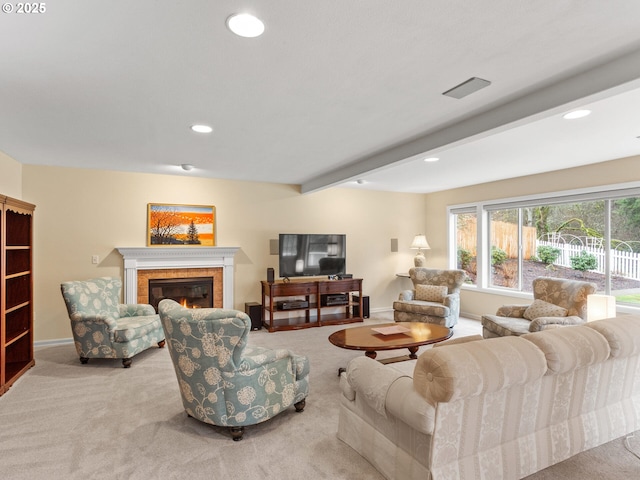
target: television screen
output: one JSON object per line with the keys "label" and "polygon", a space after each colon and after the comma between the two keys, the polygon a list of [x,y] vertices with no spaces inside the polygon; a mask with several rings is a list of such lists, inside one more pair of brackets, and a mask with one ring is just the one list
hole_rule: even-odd
{"label": "television screen", "polygon": [[323,235],[319,234],[279,234],[279,277],[291,277],[329,275],[344,274],[346,265],[346,235],[340,234]]}

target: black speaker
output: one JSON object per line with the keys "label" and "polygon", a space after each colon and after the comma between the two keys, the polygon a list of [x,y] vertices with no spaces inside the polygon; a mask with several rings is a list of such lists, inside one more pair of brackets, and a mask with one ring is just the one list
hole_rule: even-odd
{"label": "black speaker", "polygon": [[[370,307],[369,296],[362,296],[362,305],[363,311],[362,318],[370,318]],[[360,317],[359,305],[353,305],[353,317]],[[353,302],[359,302],[359,295],[353,295],[352,298]]]}
{"label": "black speaker", "polygon": [[262,305],[256,302],[249,302],[245,304],[245,312],[251,319],[251,330],[260,330],[262,327]]}
{"label": "black speaker", "polygon": [[274,281],[275,274],[274,273],[274,269],[272,268],[267,268],[267,282],[269,283],[273,283]]}

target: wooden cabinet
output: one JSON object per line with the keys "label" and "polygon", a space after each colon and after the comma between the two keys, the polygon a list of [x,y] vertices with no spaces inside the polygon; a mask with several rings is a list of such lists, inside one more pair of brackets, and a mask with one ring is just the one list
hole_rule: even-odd
{"label": "wooden cabinet", "polygon": [[289,330],[335,324],[362,322],[364,318],[358,313],[362,311],[362,279],[345,279],[343,280],[298,280],[270,282],[262,281],[262,293],[263,325],[271,332],[279,330]]}
{"label": "wooden cabinet", "polygon": [[35,364],[33,354],[33,322],[32,221],[35,205],[0,195],[0,363],[0,395],[6,392],[13,383],[24,373]]}

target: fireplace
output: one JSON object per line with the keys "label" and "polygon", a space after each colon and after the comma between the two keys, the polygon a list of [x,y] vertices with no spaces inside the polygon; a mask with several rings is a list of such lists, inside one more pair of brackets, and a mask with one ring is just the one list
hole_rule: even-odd
{"label": "fireplace", "polygon": [[171,278],[175,279],[208,277],[213,279],[212,296],[213,307],[234,309],[234,257],[239,248],[235,247],[117,247],[118,251],[122,254],[124,262],[124,303],[149,303],[149,279]]}
{"label": "fireplace", "polygon": [[201,277],[199,278],[173,278],[149,279],[148,284],[149,302],[158,312],[158,304],[163,299],[172,299],[179,303],[186,308],[209,308],[213,307],[214,294],[212,277]]}

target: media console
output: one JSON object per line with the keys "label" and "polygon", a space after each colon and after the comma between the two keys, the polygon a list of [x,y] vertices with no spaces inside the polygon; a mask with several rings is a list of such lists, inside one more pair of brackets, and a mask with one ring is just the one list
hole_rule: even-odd
{"label": "media console", "polygon": [[[363,322],[363,317],[359,312],[363,312],[362,297],[362,279],[355,279],[351,278],[338,280],[310,280],[306,279],[270,282],[262,281],[262,295],[263,323],[269,332],[358,322]],[[289,308],[281,308],[284,304]]]}

